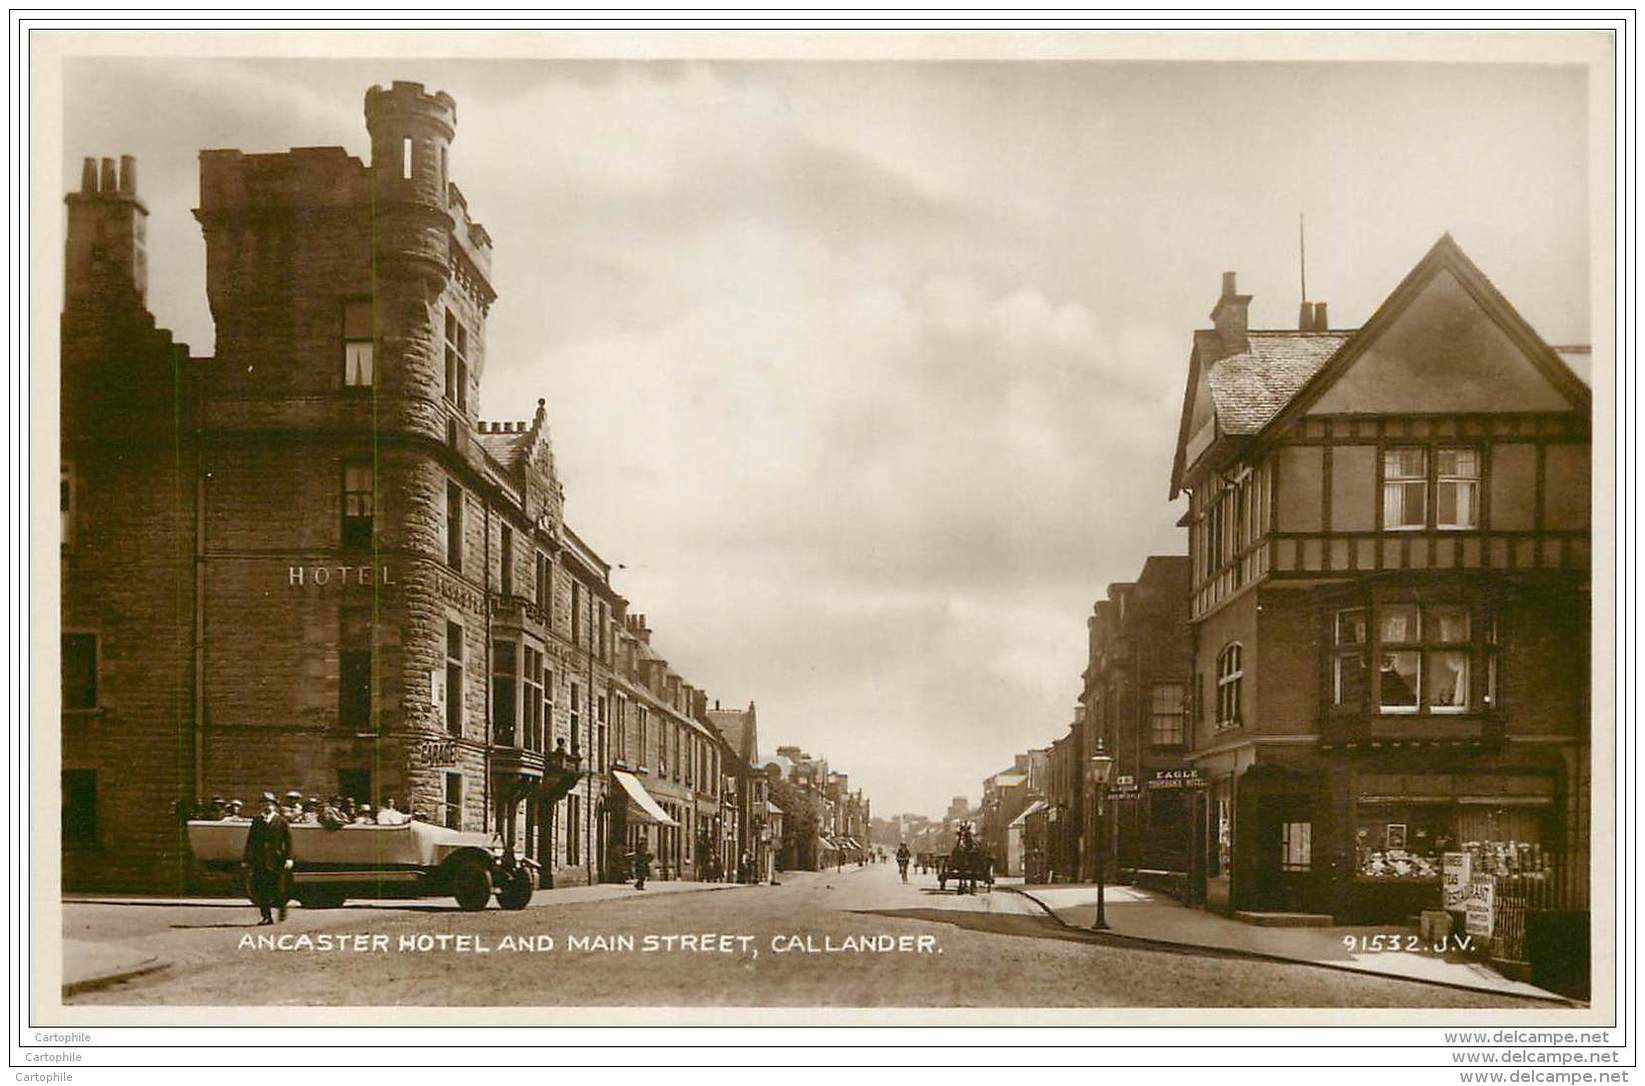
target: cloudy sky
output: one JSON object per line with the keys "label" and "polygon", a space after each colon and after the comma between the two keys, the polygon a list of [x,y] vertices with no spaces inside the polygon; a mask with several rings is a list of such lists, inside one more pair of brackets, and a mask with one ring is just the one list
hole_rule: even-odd
{"label": "cloudy sky", "polygon": [[981,778],[1067,729],[1085,655],[1084,617],[1108,583],[1134,577],[1146,555],[1184,550],[1167,484],[1191,331],[1206,324],[1222,270],[1238,270],[1255,326],[1290,327],[1298,308],[1297,214],[1307,215],[1309,293],[1330,303],[1333,325],[1357,326],[1443,231],[1449,231],[1550,342],[1588,342],[1587,86],[1582,69],[1561,66],[1052,62],[786,62],[101,60],[65,67],[63,177],[75,184],[81,155],[136,154],[150,212],[151,308],[201,355],[213,351],[195,206],[199,149],[339,145],[364,158],[363,90],[401,78],[451,92],[460,108],[451,174],[496,242],[483,415],[520,420],[545,396],[573,526],[620,569],[616,584],[651,621],[659,648],[686,677],[730,705],[758,701],[763,749],[796,742],[851,773],[880,812],[940,812],[951,794],[979,795]]}

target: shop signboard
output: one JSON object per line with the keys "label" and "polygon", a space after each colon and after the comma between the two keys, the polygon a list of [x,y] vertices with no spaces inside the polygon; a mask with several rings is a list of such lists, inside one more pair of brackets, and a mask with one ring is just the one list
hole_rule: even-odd
{"label": "shop signboard", "polygon": [[1467,935],[1489,938],[1494,930],[1495,908],[1494,882],[1489,876],[1468,884],[1468,895],[1465,902],[1465,931]]}
{"label": "shop signboard", "polygon": [[1146,786],[1151,790],[1199,788],[1207,787],[1208,783],[1201,775],[1197,768],[1175,768],[1155,771]]}
{"label": "shop signboard", "polygon": [[1442,867],[1443,907],[1450,911],[1463,911],[1468,896],[1472,870],[1472,857],[1469,853],[1450,852],[1443,854]]}
{"label": "shop signboard", "polygon": [[457,761],[457,747],[455,741],[446,739],[423,739],[421,745],[421,754],[423,763],[429,766],[437,767],[454,766]]}
{"label": "shop signboard", "polygon": [[1119,775],[1107,791],[1107,798],[1121,800],[1130,800],[1138,798],[1140,794],[1140,787],[1133,774]]}

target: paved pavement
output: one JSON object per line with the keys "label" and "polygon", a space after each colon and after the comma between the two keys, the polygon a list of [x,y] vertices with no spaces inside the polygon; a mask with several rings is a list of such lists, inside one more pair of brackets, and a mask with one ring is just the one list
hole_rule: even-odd
{"label": "paved pavement", "polygon": [[[1104,894],[1104,914],[1110,930],[1117,935],[1178,945],[1238,951],[1347,970],[1438,983],[1487,992],[1568,1002],[1565,998],[1529,984],[1511,980],[1453,947],[1416,946],[1414,930],[1391,926],[1270,927],[1236,921],[1208,911],[1186,907],[1166,895],[1128,886],[1109,886]],[[1056,918],[1072,928],[1089,928],[1096,915],[1095,885],[1015,886],[1017,892],[1039,903]],[[1387,945],[1390,936],[1398,936],[1398,949],[1369,949]]]}
{"label": "paved pavement", "polygon": [[890,864],[781,876],[782,886],[657,883],[642,893],[620,886],[542,891],[523,912],[462,912],[448,899],[350,904],[336,909],[291,908],[285,924],[256,928],[256,911],[243,901],[74,900],[64,905],[64,938],[72,944],[98,944],[163,961],[167,967],[64,996],[74,1006],[512,1006],[523,1009],[557,1007],[752,1007],[801,1008],[1218,1007],[1527,1007],[1537,1005],[1505,993],[1464,991],[1386,977],[1197,950],[1139,945],[1069,929],[1027,897],[1001,889],[967,896],[938,890],[934,876],[915,876],[905,885]]}

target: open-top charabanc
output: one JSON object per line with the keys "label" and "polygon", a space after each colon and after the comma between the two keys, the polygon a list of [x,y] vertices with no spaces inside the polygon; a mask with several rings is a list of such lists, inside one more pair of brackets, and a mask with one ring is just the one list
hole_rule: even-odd
{"label": "open-top charabanc", "polygon": [[958,893],[973,893],[980,884],[991,890],[994,882],[992,857],[982,848],[969,824],[962,824],[957,832],[955,845],[952,851],[938,858],[938,873],[939,889],[946,890],[947,881],[954,881]]}
{"label": "open-top charabanc", "polygon": [[[449,829],[424,822],[414,821],[396,825],[357,823],[334,828],[303,822],[290,824],[293,867],[289,888],[291,896],[308,908],[336,908],[349,898],[453,896],[464,911],[482,910],[494,894],[501,909],[524,909],[538,884],[536,861],[519,857],[497,836]],[[186,825],[193,856],[210,872],[238,872],[251,820],[245,817],[216,820],[191,820]]]}

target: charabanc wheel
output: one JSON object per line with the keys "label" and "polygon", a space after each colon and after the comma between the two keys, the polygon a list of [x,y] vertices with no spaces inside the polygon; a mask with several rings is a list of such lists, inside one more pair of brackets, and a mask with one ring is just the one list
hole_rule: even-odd
{"label": "charabanc wheel", "polygon": [[451,875],[452,893],[463,911],[478,911],[484,909],[492,895],[493,888],[489,862],[475,857],[471,857],[458,862]]}
{"label": "charabanc wheel", "polygon": [[530,870],[524,867],[519,867],[505,877],[503,882],[496,890],[497,901],[500,908],[511,911],[524,909],[530,901],[535,889],[535,881]]}

